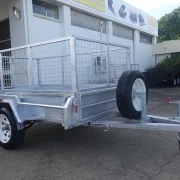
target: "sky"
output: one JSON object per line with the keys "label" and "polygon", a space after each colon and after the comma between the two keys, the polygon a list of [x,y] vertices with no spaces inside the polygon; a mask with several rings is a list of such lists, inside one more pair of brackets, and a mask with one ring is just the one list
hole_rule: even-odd
{"label": "sky", "polygon": [[146,0],[125,0],[125,1],[134,6],[140,9],[158,19],[159,19],[164,15],[171,12],[172,11],[176,8],[180,6],[180,0],[148,0],[150,1]]}

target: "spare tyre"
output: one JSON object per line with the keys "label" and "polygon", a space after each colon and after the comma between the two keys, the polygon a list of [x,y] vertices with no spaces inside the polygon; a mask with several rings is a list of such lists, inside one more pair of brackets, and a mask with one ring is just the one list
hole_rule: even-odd
{"label": "spare tyre", "polygon": [[135,95],[136,93],[134,92],[141,93],[146,93],[146,98],[148,103],[148,91],[147,84],[146,80],[144,76],[141,72],[137,71],[127,71],[123,73],[118,82],[116,93],[116,99],[118,108],[122,116],[129,119],[140,119],[141,117],[141,98]]}

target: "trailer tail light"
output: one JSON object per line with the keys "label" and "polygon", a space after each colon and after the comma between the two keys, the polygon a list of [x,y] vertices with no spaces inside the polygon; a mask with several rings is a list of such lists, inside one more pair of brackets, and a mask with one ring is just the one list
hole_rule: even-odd
{"label": "trailer tail light", "polygon": [[168,104],[169,103],[171,102],[171,97],[167,97]]}
{"label": "trailer tail light", "polygon": [[78,107],[75,101],[73,101],[74,109],[75,113],[78,113]]}
{"label": "trailer tail light", "polygon": [[78,106],[76,105],[74,105],[75,111],[75,113],[78,113]]}

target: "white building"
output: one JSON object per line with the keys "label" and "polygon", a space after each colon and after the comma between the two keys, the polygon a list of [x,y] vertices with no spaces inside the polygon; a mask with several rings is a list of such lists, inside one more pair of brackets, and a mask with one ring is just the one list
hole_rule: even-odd
{"label": "white building", "polygon": [[167,57],[171,57],[172,54],[175,54],[180,53],[180,40],[172,40],[170,41],[165,41],[161,43],[154,44],[153,47],[153,65],[157,64]]}
{"label": "white building", "polygon": [[147,68],[152,65],[152,44],[156,43],[156,39],[158,30],[157,20],[156,20],[142,11],[120,0],[52,0],[48,0],[44,1],[36,0],[0,0],[0,50],[13,47],[21,46],[25,45],[63,37],[66,36],[72,35],[114,43],[130,48],[130,53],[129,64],[139,64],[139,68],[142,72]]}

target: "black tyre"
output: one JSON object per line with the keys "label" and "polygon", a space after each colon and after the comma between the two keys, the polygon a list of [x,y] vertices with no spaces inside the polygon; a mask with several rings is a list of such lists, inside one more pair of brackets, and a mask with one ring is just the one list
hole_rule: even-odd
{"label": "black tyre", "polygon": [[17,148],[23,143],[25,135],[25,131],[24,129],[20,130],[18,130],[16,120],[12,112],[7,109],[3,108],[1,109],[0,110],[0,144],[3,148],[8,149],[13,149]]}
{"label": "black tyre", "polygon": [[139,97],[135,97],[134,95],[135,93],[133,92],[144,92],[146,93],[147,103],[148,101],[148,91],[147,84],[146,80],[144,76],[141,72],[137,71],[125,71],[119,80],[118,82],[116,94],[117,105],[120,112],[123,117],[130,119],[140,119],[141,117],[141,101]]}

